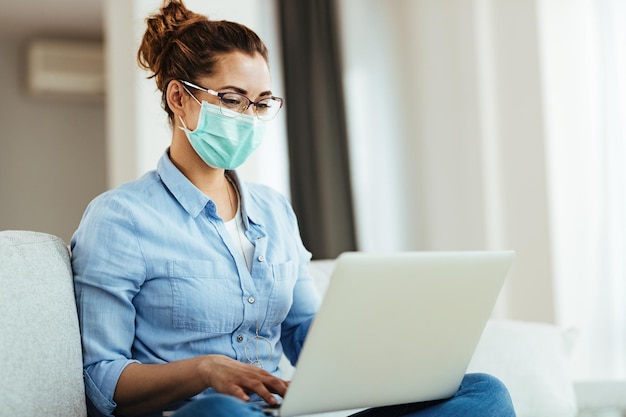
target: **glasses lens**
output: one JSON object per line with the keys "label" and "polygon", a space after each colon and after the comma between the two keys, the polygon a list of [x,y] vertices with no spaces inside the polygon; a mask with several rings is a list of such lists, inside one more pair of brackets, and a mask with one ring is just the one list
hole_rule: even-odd
{"label": "glasses lens", "polygon": [[280,109],[282,105],[282,100],[273,98],[269,98],[258,101],[255,106],[257,117],[262,120],[271,120],[276,116]]}
{"label": "glasses lens", "polygon": [[235,118],[245,111],[250,101],[244,96],[237,93],[225,93],[220,97],[221,109],[223,115],[227,117]]}

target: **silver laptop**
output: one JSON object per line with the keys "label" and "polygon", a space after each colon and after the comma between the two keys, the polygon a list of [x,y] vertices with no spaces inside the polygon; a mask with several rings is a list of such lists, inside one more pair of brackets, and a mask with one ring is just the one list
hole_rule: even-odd
{"label": "silver laptop", "polygon": [[381,255],[350,251],[339,256],[320,309],[310,329],[289,388],[279,408],[265,409],[267,414],[286,417],[331,411],[356,409],[449,398],[457,391],[492,310],[514,257],[514,252],[412,252]]}

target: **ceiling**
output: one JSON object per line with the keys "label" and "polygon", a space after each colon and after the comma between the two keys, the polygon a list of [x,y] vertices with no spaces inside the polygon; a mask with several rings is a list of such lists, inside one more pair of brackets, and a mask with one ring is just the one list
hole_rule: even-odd
{"label": "ceiling", "polygon": [[103,27],[102,18],[102,0],[0,0],[0,39],[11,38],[18,39],[44,37],[101,39]]}

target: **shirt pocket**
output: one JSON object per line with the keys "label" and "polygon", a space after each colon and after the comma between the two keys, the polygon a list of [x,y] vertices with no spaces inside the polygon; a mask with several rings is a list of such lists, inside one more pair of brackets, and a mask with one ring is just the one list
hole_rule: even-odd
{"label": "shirt pocket", "polygon": [[270,297],[270,301],[268,311],[268,320],[270,324],[275,325],[281,324],[287,316],[292,306],[294,287],[297,281],[298,275],[297,263],[293,261],[288,261],[283,263],[271,264],[271,271],[273,282],[273,286]]}
{"label": "shirt pocket", "polygon": [[174,260],[169,262],[168,271],[173,293],[173,326],[178,329],[183,329],[216,334],[232,333],[240,324],[243,320],[242,292],[238,280],[232,278],[237,275],[215,262],[199,260]]}

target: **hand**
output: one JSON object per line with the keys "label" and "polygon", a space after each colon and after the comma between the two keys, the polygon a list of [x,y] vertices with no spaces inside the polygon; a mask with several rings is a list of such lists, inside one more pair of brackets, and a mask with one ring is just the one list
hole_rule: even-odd
{"label": "hand", "polygon": [[254,393],[258,395],[269,404],[277,404],[275,397],[271,394],[277,394],[283,397],[286,392],[289,382],[276,377],[264,370],[251,365],[240,362],[222,355],[208,355],[203,357],[202,364],[202,374],[205,376],[207,384],[217,392],[234,396],[244,401],[250,401],[249,393]]}

